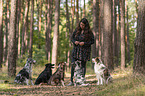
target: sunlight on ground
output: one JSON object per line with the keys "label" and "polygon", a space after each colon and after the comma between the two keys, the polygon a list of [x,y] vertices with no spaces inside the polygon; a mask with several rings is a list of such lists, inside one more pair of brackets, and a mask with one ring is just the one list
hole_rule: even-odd
{"label": "sunlight on ground", "polygon": [[[87,68],[86,78],[86,82],[91,84],[89,86],[85,87],[66,86],[66,87],[59,86],[43,85],[37,85],[31,86],[33,85],[26,86],[28,85],[22,85],[14,84],[14,78],[9,78],[7,75],[7,69],[5,66],[0,74],[0,95],[6,94],[9,95],[16,95],[34,96],[38,96],[38,94],[44,96],[42,95],[53,96],[71,95],[79,96],[77,95],[88,96],[144,96],[145,94],[145,76],[134,76],[132,72],[133,71],[131,67],[126,68],[125,70],[121,70],[120,68],[115,68],[115,69],[112,73],[111,71],[111,75],[113,78],[113,82],[108,84],[109,85],[96,85],[97,81],[96,76],[94,72],[95,71],[90,68]],[[35,66],[33,68],[33,74],[32,78],[34,83],[36,79],[40,73],[44,70],[45,66],[41,67]],[[70,69],[66,72],[65,73],[65,85],[66,85],[70,82],[70,78],[71,74],[70,73]],[[17,74],[19,71],[24,67],[17,67]],[[10,80],[8,84],[4,84],[5,79],[6,80]]]}

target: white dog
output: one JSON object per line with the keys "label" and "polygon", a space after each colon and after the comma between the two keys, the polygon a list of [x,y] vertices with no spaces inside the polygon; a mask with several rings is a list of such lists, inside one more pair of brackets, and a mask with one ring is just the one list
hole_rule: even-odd
{"label": "white dog", "polygon": [[108,81],[112,79],[112,78],[107,67],[104,65],[99,57],[95,57],[97,58],[93,58],[92,61],[94,64],[94,70],[96,74],[96,78],[98,79],[97,85],[101,85],[99,84],[103,85],[103,83],[108,84]]}

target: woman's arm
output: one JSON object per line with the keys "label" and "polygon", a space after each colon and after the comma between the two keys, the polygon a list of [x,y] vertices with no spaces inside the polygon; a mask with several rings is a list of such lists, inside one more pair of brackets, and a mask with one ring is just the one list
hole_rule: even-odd
{"label": "woman's arm", "polygon": [[89,45],[94,44],[94,36],[92,32],[91,39],[91,40],[87,42],[88,41],[84,42],[84,46],[91,46]]}
{"label": "woman's arm", "polygon": [[77,31],[76,28],[72,35],[71,40],[74,45],[76,41],[77,41],[75,37],[75,35]]}

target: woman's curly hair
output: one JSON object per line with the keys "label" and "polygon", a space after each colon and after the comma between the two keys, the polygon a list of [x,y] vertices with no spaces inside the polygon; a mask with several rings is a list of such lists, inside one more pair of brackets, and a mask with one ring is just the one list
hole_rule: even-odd
{"label": "woman's curly hair", "polygon": [[85,41],[90,41],[91,39],[92,34],[93,34],[90,28],[90,26],[88,20],[86,18],[82,18],[79,23],[78,22],[77,29],[76,36],[80,35],[82,30],[80,26],[81,21],[84,25],[85,23],[84,35],[85,33]]}

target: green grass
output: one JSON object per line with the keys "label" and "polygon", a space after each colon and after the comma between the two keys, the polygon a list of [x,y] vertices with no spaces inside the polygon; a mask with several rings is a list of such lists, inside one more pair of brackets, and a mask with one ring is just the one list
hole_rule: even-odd
{"label": "green grass", "polygon": [[[119,69],[121,68],[115,68],[115,69],[111,74],[113,78],[113,82],[108,84],[109,85],[99,85],[101,86],[96,85],[97,79],[96,81],[95,75],[92,69],[91,68],[87,68],[86,80],[91,84],[90,86],[86,87],[62,87],[40,86],[33,86],[19,85],[13,84],[14,78],[8,77],[7,74],[7,68],[5,67],[3,67],[2,71],[0,74],[0,95],[11,95],[16,96],[21,94],[22,95],[37,95],[39,94],[44,95],[53,94],[58,95],[59,92],[63,92],[61,93],[64,95],[73,95],[96,96],[145,96],[145,76],[143,75],[135,75],[132,73],[132,69],[133,68],[129,67],[124,70]],[[41,72],[44,70],[44,66],[34,66],[33,69],[33,81],[35,81],[35,80],[40,73]],[[70,75],[70,71],[67,71],[65,77],[65,82],[69,82]],[[23,67],[20,67],[16,69],[18,74],[19,70]],[[10,82],[6,84],[5,85],[4,81],[7,80]],[[61,91],[59,90],[61,89]]]}

